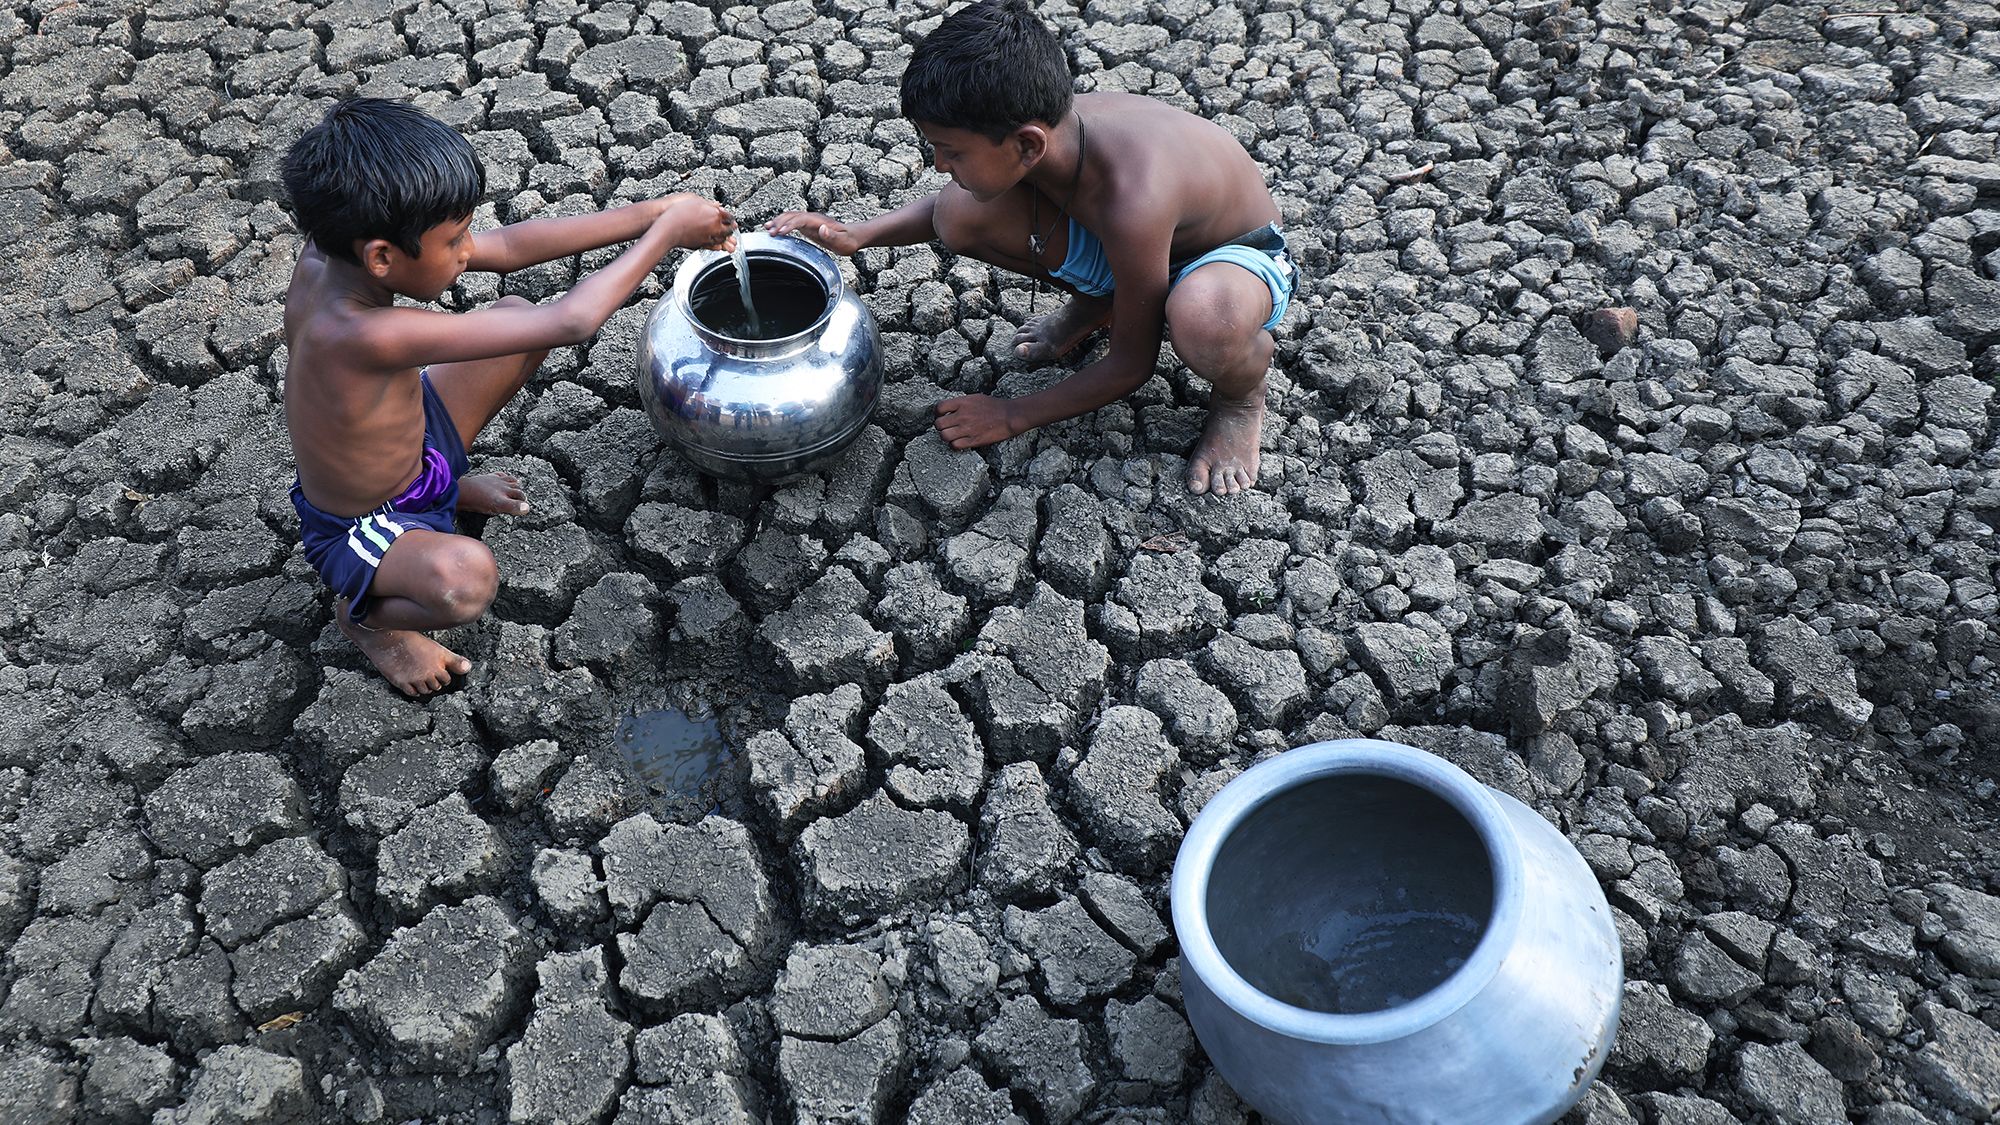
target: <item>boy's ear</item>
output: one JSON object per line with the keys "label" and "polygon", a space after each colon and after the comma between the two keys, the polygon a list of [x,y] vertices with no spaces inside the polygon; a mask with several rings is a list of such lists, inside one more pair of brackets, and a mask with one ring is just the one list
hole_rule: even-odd
{"label": "boy's ear", "polygon": [[1048,129],[1039,124],[1029,123],[1016,128],[1012,138],[1023,170],[1031,169],[1047,154],[1050,138]]}
{"label": "boy's ear", "polygon": [[379,279],[386,277],[394,262],[394,256],[401,251],[387,239],[376,238],[360,242],[356,247],[356,256],[363,268],[373,276]]}

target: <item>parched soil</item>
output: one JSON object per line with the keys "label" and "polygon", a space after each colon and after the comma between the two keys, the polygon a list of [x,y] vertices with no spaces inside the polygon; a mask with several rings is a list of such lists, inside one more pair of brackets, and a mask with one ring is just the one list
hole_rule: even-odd
{"label": "parched soil", "polygon": [[[661,445],[634,391],[635,343],[672,263],[587,346],[560,351],[472,450],[475,465],[521,476],[534,512],[468,522],[505,572],[493,613],[443,639],[476,662],[465,683],[429,702],[398,698],[343,639],[297,543],[281,397],[281,300],[298,241],[276,178],[281,153],[339,95],[409,97],[473,139],[493,189],[476,227],[688,190],[719,197],[749,224],[802,205],[857,219],[935,188],[895,83],[943,3],[540,0],[34,0],[0,19],[0,1032],[0,1122],[1246,1122],[1187,1025],[1165,893],[1176,846],[1204,802],[1251,763],[1305,742],[1368,735],[1431,749],[1548,817],[1583,853],[1614,908],[1627,979],[1619,1039],[1573,1123],[1987,1121],[2000,1111],[2000,660],[1994,391],[2000,352],[2000,12],[1974,0],[1898,4],[1114,0],[1045,3],[1085,89],[1141,91],[1223,123],[1267,168],[1303,282],[1277,338],[1259,485],[1237,498],[1189,497],[1181,484],[1208,394],[1170,355],[1132,399],[980,452],[951,452],[929,427],[934,403],[953,393],[1025,394],[1062,372],[1023,368],[1008,343],[1049,295],[932,246],[858,254],[852,280],[880,320],[889,376],[874,423],[834,464],[774,486],[711,480]],[[713,708],[735,756],[699,797],[651,791],[617,753],[620,717],[663,707]],[[462,283],[446,304],[556,296],[610,252]]]}

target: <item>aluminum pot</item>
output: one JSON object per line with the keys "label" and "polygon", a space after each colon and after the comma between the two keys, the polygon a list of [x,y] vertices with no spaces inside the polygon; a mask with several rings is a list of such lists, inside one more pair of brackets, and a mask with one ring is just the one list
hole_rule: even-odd
{"label": "aluminum pot", "polygon": [[1198,814],[1178,853],[1170,891],[1187,1015],[1217,1070],[1246,1102],[1272,1121],[1295,1125],[1550,1122],[1578,1101],[1602,1066],[1615,1032],[1623,979],[1621,953],[1609,907],[1592,872],[1566,838],[1533,811],[1428,752],[1384,741],[1355,739],[1311,744],[1260,763],[1226,785]]}
{"label": "aluminum pot", "polygon": [[658,301],[642,334],[637,359],[637,387],[649,416],[665,440],[705,472],[738,479],[767,480],[797,472],[840,451],[862,432],[877,402],[882,376],[881,338],[872,313],[844,281],[834,256],[803,238],[747,231],[738,235],[748,263],[753,303],[763,318],[759,332],[745,327],[733,255],[714,250],[690,253],[676,271],[672,290]]}

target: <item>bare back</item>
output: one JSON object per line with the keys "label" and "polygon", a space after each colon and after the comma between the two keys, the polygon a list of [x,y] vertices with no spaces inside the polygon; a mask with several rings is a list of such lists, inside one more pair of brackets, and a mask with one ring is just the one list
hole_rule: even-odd
{"label": "bare back", "polygon": [[333,516],[359,516],[397,496],[416,478],[422,463],[425,415],[418,369],[386,371],[358,366],[341,342],[352,338],[357,319],[382,312],[366,306],[338,277],[316,245],[304,245],[288,290],[284,323],[288,353],[284,393],[286,416],[302,490],[310,503]]}
{"label": "bare back", "polygon": [[1175,218],[1169,260],[1202,253],[1280,218],[1260,168],[1231,133],[1213,123],[1152,98],[1122,93],[1079,95],[1074,109],[1083,120],[1091,170],[1108,169],[1108,176],[1083,181],[1069,210],[1080,224],[1103,237],[1112,238],[1119,227],[1114,215],[1140,197],[1150,198]]}

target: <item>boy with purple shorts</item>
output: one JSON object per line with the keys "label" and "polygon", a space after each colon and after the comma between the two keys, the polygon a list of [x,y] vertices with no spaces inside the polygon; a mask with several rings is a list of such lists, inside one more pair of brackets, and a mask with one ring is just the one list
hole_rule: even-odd
{"label": "boy with purple shorts", "polygon": [[[308,559],[337,595],[337,624],[396,688],[412,696],[438,691],[471,665],[425,632],[468,623],[485,613],[498,587],[496,563],[483,543],[455,531],[456,511],[518,515],[528,508],[519,481],[508,474],[467,475],[466,447],[523,385],[551,348],[586,341],[618,309],[665,254],[675,246],[732,248],[735,221],[716,203],[683,193],[590,215],[519,223],[474,236],[468,227],[485,187],[484,171],[469,143],[449,127],[407,105],[378,99],[350,99],[335,106],[289,150],[284,163],[285,190],[306,238],[288,290],[284,321],[288,355],[283,399],[299,476],[291,490]],[[395,303],[398,295],[431,303],[468,270],[506,272],[628,240],[635,244],[559,299],[538,305],[514,295],[462,315]]]}

